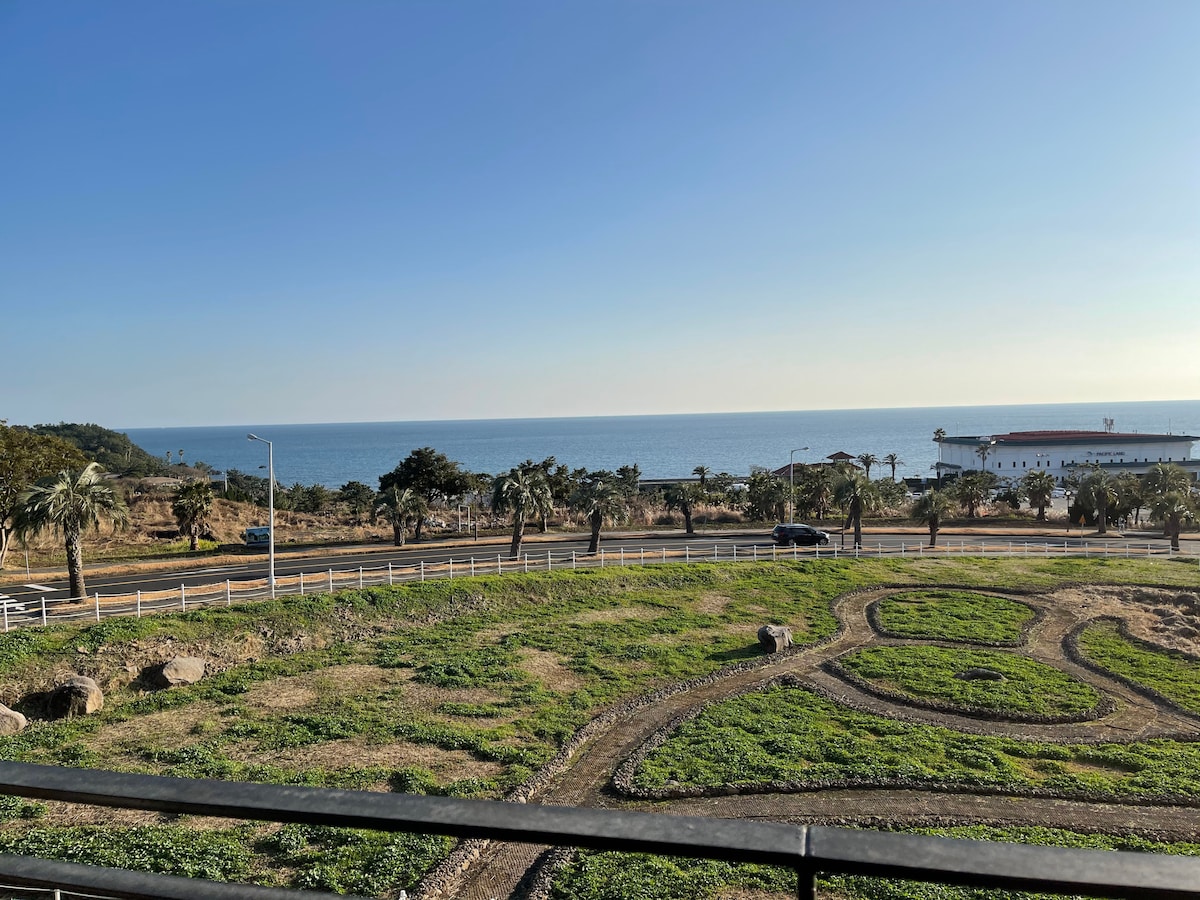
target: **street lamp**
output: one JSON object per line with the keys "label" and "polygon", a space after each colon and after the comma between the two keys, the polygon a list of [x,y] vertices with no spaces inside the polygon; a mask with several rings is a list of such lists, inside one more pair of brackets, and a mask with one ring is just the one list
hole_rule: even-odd
{"label": "street lamp", "polygon": [[275,567],[274,504],[273,443],[251,433],[247,435],[248,440],[265,443],[268,447],[268,477],[269,485],[268,494],[269,516],[269,576],[268,580],[271,598],[275,597]]}
{"label": "street lamp", "polygon": [[809,447],[796,448],[790,451],[789,458],[789,524],[794,523],[794,454],[797,452],[808,451]]}

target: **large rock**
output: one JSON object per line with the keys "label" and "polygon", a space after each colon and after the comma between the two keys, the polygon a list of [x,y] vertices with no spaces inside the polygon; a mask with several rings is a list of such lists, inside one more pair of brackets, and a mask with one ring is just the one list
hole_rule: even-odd
{"label": "large rock", "polygon": [[759,643],[766,652],[775,653],[791,647],[793,643],[791,630],[787,626],[775,625],[764,625],[759,629],[757,634]]}
{"label": "large rock", "polygon": [[103,693],[94,680],[87,676],[75,675],[56,687],[51,693],[49,699],[49,712],[53,718],[68,718],[95,713],[103,709],[104,702]]}
{"label": "large rock", "polygon": [[202,679],[205,673],[206,662],[204,658],[185,656],[177,656],[162,666],[161,675],[162,680],[169,686],[195,683]]}
{"label": "large rock", "polygon": [[26,727],[27,723],[26,716],[3,705],[0,705],[0,735],[8,735],[15,734],[21,731]]}

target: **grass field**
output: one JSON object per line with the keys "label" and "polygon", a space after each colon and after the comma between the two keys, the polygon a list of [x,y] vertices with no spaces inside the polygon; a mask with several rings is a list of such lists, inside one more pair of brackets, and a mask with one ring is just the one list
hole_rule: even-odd
{"label": "grass field", "polygon": [[943,590],[939,591],[912,591],[896,594],[879,601],[876,613],[879,625],[887,633],[903,637],[973,643],[1017,643],[1022,637],[1024,628],[1032,622],[1036,614],[1030,607],[1014,600],[974,592]]}
{"label": "grass field", "polygon": [[[1059,718],[1080,715],[1096,708],[1102,698],[1095,689],[1057,668],[1015,653],[975,648],[950,648],[924,645],[868,647],[837,658],[837,663],[849,672],[878,689],[901,700],[908,698],[919,702],[932,701],[945,706]],[[999,676],[998,680],[968,680],[960,676],[970,669],[984,669]]]}
{"label": "grass field", "polygon": [[1123,636],[1115,622],[1102,622],[1087,627],[1078,637],[1079,650],[1093,663],[1130,681],[1151,689],[1192,714],[1200,715],[1200,660],[1178,652],[1152,647]]}
{"label": "grass field", "polygon": [[[15,760],[187,776],[486,797],[502,796],[551,758],[574,731],[619,700],[761,655],[754,634],[764,622],[787,624],[800,644],[833,634],[832,599],[853,588],[892,584],[931,589],[940,584],[1049,588],[1069,582],[1168,583],[1195,588],[1195,571],[1160,560],[994,559],[967,558],[674,565],[464,579],[299,597],[191,612],[0,634],[0,700],[34,714],[33,695],[72,670],[95,676],[106,691],[106,709],[96,716],[57,722],[36,720],[20,735],[0,738],[0,757]],[[25,801],[0,803],[5,850],[110,861],[117,866],[394,896],[447,851],[443,838],[163,819],[155,814],[117,814]],[[793,690],[784,704],[795,728],[769,721],[779,746],[755,749],[745,733],[719,732],[736,740],[726,761],[714,742],[679,750],[693,762],[660,766],[701,782],[732,762],[740,779],[773,779],[793,746],[815,755],[805,766],[835,773],[863,769],[995,784],[1047,784],[1133,794],[1200,791],[1190,773],[1200,771],[1187,748],[1156,746],[1077,748],[1030,746],[866,719]],[[204,655],[212,673],[196,686],[149,690],[140,671],[175,654]],[[713,727],[732,728],[756,709],[730,706]]]}

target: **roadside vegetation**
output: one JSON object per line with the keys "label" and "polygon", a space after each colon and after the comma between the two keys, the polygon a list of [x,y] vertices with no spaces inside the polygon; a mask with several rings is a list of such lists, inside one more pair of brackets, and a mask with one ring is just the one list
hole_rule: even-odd
{"label": "roadside vegetation", "polygon": [[[645,485],[636,462],[611,471],[570,467],[554,457],[524,461],[501,473],[470,472],[432,447],[414,448],[372,486],[353,480],[335,489],[322,485],[276,485],[276,543],[318,544],[421,541],[433,537],[511,535],[510,553],[518,553],[527,530],[591,533],[591,552],[598,550],[604,523],[637,529],[706,530],[740,527],[763,528],[789,517],[843,530],[843,538],[861,547],[864,527],[925,525],[932,546],[944,528],[977,525],[985,515],[991,524],[1033,526],[1044,521],[1053,488],[1043,473],[1031,473],[1013,484],[1001,484],[994,473],[976,470],[915,497],[896,477],[897,455],[865,452],[853,458],[732,474],[699,465],[677,483]],[[11,426],[0,420],[0,569],[16,544],[34,567],[62,565],[66,558],[61,543],[32,529],[17,534],[15,521],[29,491],[95,461],[129,512],[127,529],[102,528],[80,537],[84,556],[92,561],[203,553],[227,545],[240,546],[244,528],[266,524],[267,479],[235,470],[217,473],[201,460],[185,460],[184,448],[153,458],[123,435],[95,425]],[[1072,522],[1082,518],[1105,532],[1109,521],[1139,521],[1148,512],[1177,549],[1180,533],[1194,524],[1197,512],[1189,475],[1179,466],[1162,463],[1140,479],[1088,471],[1073,479]]]}

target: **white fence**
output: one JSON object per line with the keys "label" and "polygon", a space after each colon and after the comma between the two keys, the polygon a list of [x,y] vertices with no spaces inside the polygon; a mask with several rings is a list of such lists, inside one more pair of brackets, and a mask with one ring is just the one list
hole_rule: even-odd
{"label": "white fence", "polygon": [[832,558],[941,557],[963,555],[1012,556],[1144,557],[1159,556],[1200,560],[1200,554],[1172,552],[1166,544],[1098,542],[1074,545],[1015,541],[991,542],[985,540],[944,541],[933,549],[914,535],[913,542],[845,550],[838,547],[785,548],[723,542],[668,547],[604,550],[594,555],[562,550],[531,551],[514,560],[503,553],[442,562],[326,570],[276,577],[275,589],[264,579],[193,586],[182,585],[172,590],[113,595],[95,594],[86,598],[25,601],[11,599],[0,601],[3,631],[26,626],[43,626],[64,621],[99,621],[110,616],[134,616],[243,602],[283,595],[299,595],[419,581],[556,570],[676,562],[689,563],[740,562]]}

